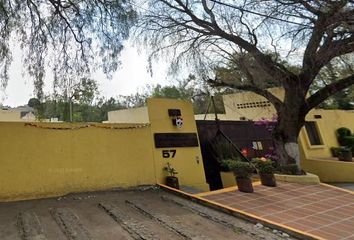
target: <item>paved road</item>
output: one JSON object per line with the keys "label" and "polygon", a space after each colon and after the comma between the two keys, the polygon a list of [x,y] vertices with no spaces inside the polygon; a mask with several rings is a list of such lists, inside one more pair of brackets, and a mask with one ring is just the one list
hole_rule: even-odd
{"label": "paved road", "polygon": [[205,207],[162,191],[163,190],[149,189],[145,190],[115,191],[75,194],[61,198],[57,198],[7,203],[0,203],[0,240],[15,240],[19,239],[30,240],[44,240],[48,239],[63,240],[88,240],[95,239],[99,240],[142,239],[243,239],[285,239],[265,228],[257,228],[254,224]]}

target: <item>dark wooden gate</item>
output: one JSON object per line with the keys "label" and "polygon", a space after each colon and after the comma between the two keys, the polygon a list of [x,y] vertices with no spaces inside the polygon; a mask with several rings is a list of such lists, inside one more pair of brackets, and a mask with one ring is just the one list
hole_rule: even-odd
{"label": "dark wooden gate", "polygon": [[[254,122],[248,121],[219,121],[219,128],[233,144],[237,146],[239,150],[243,152],[248,158],[261,157],[271,153],[273,149],[273,143],[270,132],[262,125],[255,125]],[[220,166],[215,156],[211,151],[210,142],[217,136],[218,128],[216,121],[204,120],[196,120],[200,143],[204,166],[207,181],[209,184],[211,190],[221,189],[223,187],[220,175]]]}

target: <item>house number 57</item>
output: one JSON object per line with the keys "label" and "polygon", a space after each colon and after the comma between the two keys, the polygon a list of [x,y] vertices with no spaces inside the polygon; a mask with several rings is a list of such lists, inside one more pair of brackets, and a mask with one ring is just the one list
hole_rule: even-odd
{"label": "house number 57", "polygon": [[162,150],[162,157],[165,158],[174,158],[176,153],[176,150],[172,149],[174,150]]}

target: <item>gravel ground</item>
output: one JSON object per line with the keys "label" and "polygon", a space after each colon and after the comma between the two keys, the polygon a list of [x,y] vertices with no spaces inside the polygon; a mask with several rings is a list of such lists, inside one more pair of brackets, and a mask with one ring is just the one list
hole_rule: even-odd
{"label": "gravel ground", "polygon": [[73,194],[58,198],[24,201],[8,203],[0,203],[0,240],[15,240],[19,239],[30,240],[44,240],[48,239],[63,240],[94,240],[147,239],[241,239],[294,239],[283,233],[270,229],[259,224],[253,224],[244,220],[208,208],[155,188],[138,188],[140,189],[122,190],[89,193]]}

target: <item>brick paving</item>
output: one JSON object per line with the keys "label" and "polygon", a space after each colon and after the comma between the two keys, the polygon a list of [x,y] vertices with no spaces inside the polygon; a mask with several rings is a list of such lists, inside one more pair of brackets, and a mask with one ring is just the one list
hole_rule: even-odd
{"label": "brick paving", "polygon": [[277,187],[273,188],[260,185],[254,186],[255,193],[243,193],[230,187],[230,191],[220,192],[212,192],[208,195],[204,195],[202,198],[233,208],[237,211],[240,210],[248,214],[252,214],[265,220],[277,223],[287,227],[295,229],[305,233],[317,236],[324,239],[350,239],[354,240],[354,192],[343,190],[323,184],[317,185],[306,185],[291,183],[279,182]]}

